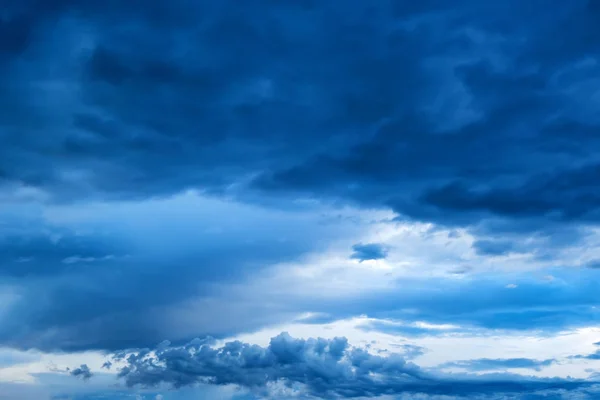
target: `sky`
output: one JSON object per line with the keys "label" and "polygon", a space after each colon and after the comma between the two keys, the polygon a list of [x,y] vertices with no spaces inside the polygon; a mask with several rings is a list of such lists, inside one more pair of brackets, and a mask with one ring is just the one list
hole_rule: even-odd
{"label": "sky", "polygon": [[359,0],[23,0],[4,2],[0,14],[0,400],[244,400],[329,399],[433,400],[515,400],[598,399],[600,388],[600,1]]}

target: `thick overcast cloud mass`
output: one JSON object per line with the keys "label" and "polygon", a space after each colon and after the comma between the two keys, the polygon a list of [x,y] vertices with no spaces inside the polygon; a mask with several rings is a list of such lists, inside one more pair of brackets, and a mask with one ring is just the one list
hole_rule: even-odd
{"label": "thick overcast cloud mass", "polygon": [[595,398],[600,368],[598,352],[600,229],[600,0],[420,1],[129,0],[8,0],[0,9],[0,399],[139,398],[158,400],[201,398],[252,399],[256,398],[513,399]]}

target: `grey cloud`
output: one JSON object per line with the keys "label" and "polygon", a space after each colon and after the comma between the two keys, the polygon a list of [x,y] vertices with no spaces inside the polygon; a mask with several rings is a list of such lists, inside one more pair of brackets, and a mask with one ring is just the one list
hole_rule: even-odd
{"label": "grey cloud", "polygon": [[272,338],[268,347],[246,344],[238,341],[226,343],[222,347],[214,348],[202,345],[168,346],[136,352],[122,352],[115,357],[127,363],[118,374],[130,386],[155,386],[165,382],[179,388],[203,382],[222,386],[232,384],[248,388],[261,395],[268,395],[268,384],[278,382],[290,387],[301,387],[304,394],[320,398],[343,398],[376,397],[382,395],[398,395],[406,393],[433,395],[452,395],[456,396],[489,395],[501,396],[516,393],[523,395],[547,389],[575,390],[589,386],[591,382],[573,380],[543,379],[504,374],[472,375],[446,375],[428,372],[394,354],[386,356],[374,355],[364,350],[350,346],[345,338],[323,339],[294,339],[285,333]]}
{"label": "grey cloud", "polygon": [[[270,202],[272,198],[305,195],[370,206],[387,207],[415,219],[454,224],[472,224],[484,216],[597,221],[599,201],[592,188],[598,168],[594,150],[600,144],[594,134],[600,122],[577,104],[587,104],[590,93],[570,90],[585,84],[594,74],[594,63],[580,64],[598,53],[598,13],[592,2],[577,0],[550,9],[533,0],[527,0],[517,16],[513,10],[519,1],[496,3],[461,0],[449,7],[442,2],[427,2],[422,6],[406,6],[398,2],[367,4],[337,1],[280,3],[264,0],[255,5],[226,2],[148,1],[144,3],[108,1],[101,7],[92,1],[28,1],[20,8],[12,7],[1,27],[12,35],[0,44],[7,59],[5,78],[15,96],[7,96],[5,161],[0,167],[4,180],[45,189],[55,200],[69,202],[89,198],[142,198],[171,194],[194,186],[218,195],[236,188],[233,194],[247,201]],[[547,34],[561,26],[561,45],[550,45]],[[39,82],[35,97],[28,82]],[[47,140],[37,133],[43,127]],[[30,114],[26,122],[16,117]]]}
{"label": "grey cloud", "polygon": [[[6,6],[0,24],[0,191],[22,186],[39,190],[53,202],[73,205],[89,201],[137,200],[168,196],[194,187],[209,195],[286,208],[298,197],[361,207],[391,208],[402,218],[468,228],[477,236],[494,237],[494,233],[550,234],[537,255],[546,257],[551,249],[580,242],[585,225],[598,223],[600,201],[597,191],[600,122],[594,101],[600,44],[600,15],[594,1],[576,0],[548,5],[536,0],[440,2],[350,2],[338,0],[290,2],[184,1],[116,1],[28,0]],[[95,259],[124,251],[104,242],[73,242],[60,248],[41,237],[24,244],[20,238],[5,238],[0,257],[2,277],[23,278],[16,288],[21,296],[0,328],[0,342],[11,346],[79,349],[145,345],[162,337],[154,320],[166,310],[173,311],[196,295],[216,296],[204,282],[239,279],[270,263],[293,260],[315,247],[305,241],[307,230],[288,247],[264,239],[259,246],[243,242],[247,237],[210,244],[199,255],[139,264],[127,259],[106,272],[95,263],[62,263]],[[487,327],[529,327],[532,321],[550,327],[593,318],[584,306],[592,295],[586,285],[581,295],[557,291],[550,302],[568,299],[570,310],[522,309],[541,300],[539,287],[531,295],[514,293],[506,306],[480,292],[466,301],[441,293],[434,304],[420,297],[424,318],[480,322]],[[241,317],[236,329],[254,329],[286,313],[272,310]],[[206,333],[227,334],[223,320],[205,324]],[[262,220],[250,237],[269,235]],[[479,308],[469,315],[473,303],[495,308],[495,315]]]}
{"label": "grey cloud", "polygon": [[71,375],[75,377],[80,377],[84,380],[86,380],[90,379],[93,375],[89,368],[86,364],[82,364],[81,366],[77,368],[70,371],[70,375]]}

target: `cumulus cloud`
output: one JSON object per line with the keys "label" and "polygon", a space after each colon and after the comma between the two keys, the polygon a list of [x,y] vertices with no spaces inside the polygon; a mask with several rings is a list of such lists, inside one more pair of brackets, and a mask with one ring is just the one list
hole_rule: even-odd
{"label": "cumulus cloud", "polygon": [[89,368],[86,364],[79,365],[81,366],[70,371],[70,375],[76,377],[80,377],[84,380],[86,380],[90,379],[93,375]]}
{"label": "cumulus cloud", "polygon": [[[285,332],[272,338],[267,348],[235,341],[216,348],[205,345],[163,346],[138,352],[116,354],[115,358],[126,365],[120,369],[119,376],[130,386],[145,386],[154,387],[162,383],[170,384],[177,388],[202,383],[218,385],[236,385],[253,390],[257,393],[268,394],[269,386],[280,383],[290,388],[301,387],[304,393],[320,398],[354,398],[409,393],[465,395],[500,395],[518,392],[522,394],[547,389],[575,389],[591,385],[585,381],[529,378],[512,375],[447,375],[426,371],[394,354],[383,356],[371,354],[366,350],[350,346],[345,338],[321,339],[295,339]],[[505,365],[524,364],[522,360],[504,362]]]}

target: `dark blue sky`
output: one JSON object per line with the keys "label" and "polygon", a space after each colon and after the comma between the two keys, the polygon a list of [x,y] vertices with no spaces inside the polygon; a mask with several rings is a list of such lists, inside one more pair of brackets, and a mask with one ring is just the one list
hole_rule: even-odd
{"label": "dark blue sky", "polygon": [[[411,398],[499,398],[553,399],[560,394],[593,397],[600,364],[595,365],[600,246],[600,1],[356,0],[220,0],[17,0],[4,2],[0,11],[0,391],[38,398],[145,395],[147,399],[229,398]],[[108,358],[140,348],[155,349],[154,359],[121,359],[110,371],[100,367]],[[216,338],[213,348],[184,344],[207,335]],[[461,355],[459,341],[488,340]],[[284,340],[285,357],[267,340]],[[148,372],[149,364],[160,361],[162,370]],[[37,365],[55,358],[61,361],[53,367]],[[342,335],[351,343],[335,348]],[[156,349],[165,339],[174,344]]]}

